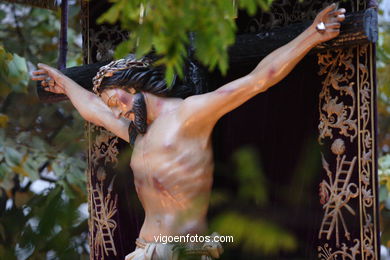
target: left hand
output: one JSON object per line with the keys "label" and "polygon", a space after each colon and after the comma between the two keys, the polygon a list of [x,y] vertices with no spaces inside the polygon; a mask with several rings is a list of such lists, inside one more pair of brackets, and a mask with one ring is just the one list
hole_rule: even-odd
{"label": "left hand", "polygon": [[58,70],[47,65],[43,64],[38,64],[38,66],[39,70],[32,71],[32,75],[31,79],[35,81],[41,81],[41,85],[45,91],[46,91],[58,94],[66,94],[66,86],[65,81],[66,76],[64,75]]}
{"label": "left hand", "polygon": [[[334,2],[333,4],[327,7],[318,14],[315,19],[312,25],[312,30],[315,30],[315,36],[319,43],[327,41],[332,39],[338,36],[340,32],[340,23],[345,20],[345,14],[346,10],[343,8],[337,9],[336,10],[337,6]],[[325,26],[325,30],[321,31],[317,30],[316,28],[319,23],[323,23]]]}

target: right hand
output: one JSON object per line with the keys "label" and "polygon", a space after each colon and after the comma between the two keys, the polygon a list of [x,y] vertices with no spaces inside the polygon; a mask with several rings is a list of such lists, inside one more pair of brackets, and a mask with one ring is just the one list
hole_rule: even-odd
{"label": "right hand", "polygon": [[37,81],[41,81],[41,85],[45,91],[47,91],[58,94],[66,94],[65,87],[65,81],[67,77],[62,73],[58,70],[54,68],[47,65],[41,63],[37,65],[39,69],[32,72],[32,76],[31,79]]}
{"label": "right hand", "polygon": [[[320,12],[316,17],[311,27],[313,31],[317,31],[315,38],[317,39],[318,43],[321,43],[332,39],[338,36],[340,32],[341,22],[345,21],[345,14],[346,10],[343,8],[338,9],[337,4],[333,3]],[[323,23],[325,27],[324,31],[320,32],[315,28],[319,23]]]}

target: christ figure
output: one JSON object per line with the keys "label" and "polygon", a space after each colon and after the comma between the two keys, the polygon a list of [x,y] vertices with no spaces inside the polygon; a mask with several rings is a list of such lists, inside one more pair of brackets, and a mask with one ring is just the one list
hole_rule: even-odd
{"label": "christ figure", "polygon": [[[186,88],[177,82],[169,88],[164,80],[163,70],[152,66],[149,58],[119,60],[102,67],[94,79],[94,93],[86,90],[56,69],[43,64],[38,65],[39,69],[33,73],[32,80],[42,80],[42,84],[46,91],[65,94],[84,119],[94,124],[105,128],[124,140],[133,144],[130,166],[133,172],[137,194],[145,212],[145,218],[140,232],[136,250],[127,256],[125,260],[157,259],[161,260],[178,259],[173,245],[155,243],[155,237],[161,234],[165,236],[172,235],[203,234],[206,229],[206,218],[213,179],[213,163],[211,134],[215,125],[220,118],[256,95],[263,92],[283,79],[308,52],[318,44],[336,37],[340,30],[340,24],[345,18],[345,9],[339,9],[333,3],[319,13],[312,24],[292,41],[276,50],[263,59],[252,72],[211,92],[199,95],[190,95]],[[219,246],[187,250],[188,254],[199,253],[205,259],[219,258],[222,249]]]}

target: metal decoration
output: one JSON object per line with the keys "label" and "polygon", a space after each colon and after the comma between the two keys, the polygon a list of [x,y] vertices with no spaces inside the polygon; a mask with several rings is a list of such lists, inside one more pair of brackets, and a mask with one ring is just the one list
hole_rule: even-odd
{"label": "metal decoration", "polygon": [[[115,190],[113,190],[113,185],[115,178],[108,174],[108,168],[113,167],[118,163],[118,158],[119,151],[117,146],[119,142],[118,138],[108,131],[90,123],[86,123],[86,137],[89,144],[88,155],[87,186],[88,195],[89,225],[89,237],[90,259],[110,259],[121,254],[116,246],[114,237],[118,231],[118,224],[116,220],[116,216],[118,212],[118,196]],[[115,46],[126,37],[122,31],[111,28],[105,27],[98,31],[92,31],[90,23],[90,11],[88,1],[81,1],[82,9],[81,16],[82,26],[84,63],[88,64],[111,59]]]}
{"label": "metal decoration", "polygon": [[354,216],[356,215],[356,211],[348,204],[351,199],[358,197],[358,186],[350,180],[356,164],[356,156],[353,157],[352,160],[348,161],[345,154],[345,147],[342,139],[336,139],[332,145],[332,150],[333,154],[337,155],[336,164],[336,172],[334,175],[329,167],[328,163],[323,156],[322,159],[323,167],[327,174],[330,182],[324,181],[320,184],[321,194],[327,194],[327,197],[321,197],[321,201],[325,210],[324,216],[321,225],[319,235],[319,239],[321,239],[322,235],[326,235],[326,239],[330,240],[333,234],[336,239],[336,245],[340,247],[340,223],[344,231],[344,235],[348,240],[352,239],[344,218],[342,209],[344,209]]}
{"label": "metal decoration", "polygon": [[373,105],[374,101],[373,92],[373,75],[372,66],[370,66],[370,61],[372,50],[372,45],[357,46],[357,50],[359,61],[358,82],[359,104],[358,108],[359,114],[359,182],[361,193],[360,199],[361,205],[361,211],[362,239],[362,249],[363,259],[376,259],[377,253],[377,219],[376,217],[377,211],[375,198],[376,194],[376,187],[375,183],[376,173],[375,157],[374,120],[374,110]]}
{"label": "metal decoration", "polygon": [[[318,62],[320,66],[320,75],[326,75],[322,83],[322,90],[319,96],[319,109],[320,117],[318,142],[325,147],[330,148],[331,154],[323,155],[322,164],[327,176],[320,184],[320,202],[323,206],[324,213],[319,231],[318,237],[323,244],[318,246],[318,257],[325,260],[342,259],[377,259],[378,255],[377,212],[375,199],[376,189],[376,177],[374,126],[374,104],[372,60],[372,44],[359,45],[346,49],[338,49],[318,55]],[[358,227],[351,222],[360,222]],[[355,221],[347,221],[348,218]]]}
{"label": "metal decoration", "polygon": [[[334,129],[339,130],[339,134],[349,138],[351,142],[356,138],[357,134],[356,103],[355,93],[353,89],[354,84],[353,79],[356,69],[352,63],[353,54],[352,49],[337,49],[336,51],[318,55],[318,62],[320,66],[319,76],[327,74],[325,79],[322,83],[324,87],[319,95],[319,105],[320,117],[319,130],[320,132],[318,140],[320,144],[322,144],[322,140],[327,137],[332,139],[334,135]],[[339,99],[341,95],[349,99],[348,105]]]}
{"label": "metal decoration", "polygon": [[105,167],[117,163],[117,157],[119,152],[116,146],[118,142],[118,137],[103,129],[88,123],[86,133],[90,145],[88,157],[87,185],[88,197],[88,201],[90,217],[89,221],[90,243],[91,252],[90,253],[90,259],[103,259],[110,254],[117,255],[117,250],[113,239],[117,224],[113,217],[117,212],[117,195],[113,191],[113,184],[115,177],[111,179],[109,186],[105,189],[107,178]]}
{"label": "metal decoration", "polygon": [[110,27],[106,26],[102,26],[99,31],[90,29],[90,35],[89,39],[90,43],[90,50],[96,50],[96,53],[90,53],[89,55],[99,62],[104,61],[109,61],[113,60],[114,51],[117,45],[128,38],[128,32],[120,30],[118,26],[114,26]]}

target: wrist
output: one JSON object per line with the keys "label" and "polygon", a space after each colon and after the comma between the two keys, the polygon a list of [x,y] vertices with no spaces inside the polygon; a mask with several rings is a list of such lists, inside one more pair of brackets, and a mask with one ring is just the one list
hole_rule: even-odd
{"label": "wrist", "polygon": [[307,34],[306,39],[311,45],[313,47],[314,47],[322,42],[321,39],[321,34],[317,31],[316,26],[317,24],[312,23],[306,30]]}
{"label": "wrist", "polygon": [[62,92],[62,94],[63,94],[67,96],[68,96],[69,88],[68,89],[69,83],[65,80],[61,80],[63,81],[57,82],[56,83],[59,89],[60,88]]}

